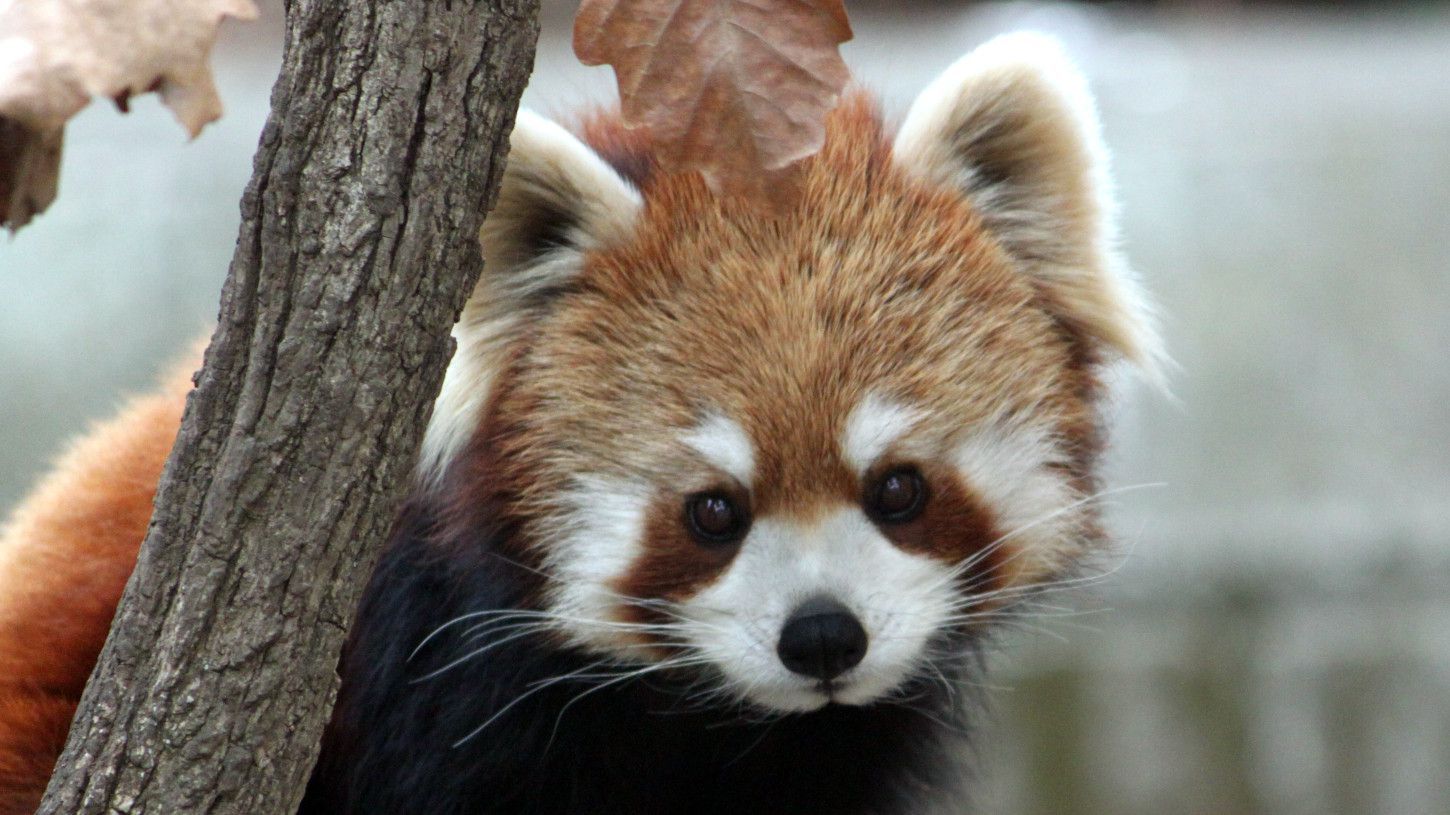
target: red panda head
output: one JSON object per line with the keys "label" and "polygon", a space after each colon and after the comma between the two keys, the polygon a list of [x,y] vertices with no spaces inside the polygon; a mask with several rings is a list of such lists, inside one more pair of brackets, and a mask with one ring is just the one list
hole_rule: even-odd
{"label": "red panda head", "polygon": [[444,471],[466,470],[462,501],[494,501],[518,524],[526,556],[547,579],[540,605],[562,637],[609,660],[688,667],[715,678],[727,694],[779,712],[876,701],[930,667],[942,644],[1070,565],[1101,537],[1093,504],[1103,366],[1124,359],[1151,369],[1157,349],[1134,289],[1113,252],[1113,226],[1099,126],[1084,81],[1053,42],[1029,34],[993,41],[957,62],[920,95],[893,139],[863,96],[850,97],[831,117],[824,151],[807,162],[803,196],[788,215],[715,195],[696,177],[654,173],[647,145],[598,120],[580,138],[541,117],[520,113],[499,201],[483,230],[486,269],[456,331],[459,346],[428,432],[420,474],[426,488],[439,489]]}

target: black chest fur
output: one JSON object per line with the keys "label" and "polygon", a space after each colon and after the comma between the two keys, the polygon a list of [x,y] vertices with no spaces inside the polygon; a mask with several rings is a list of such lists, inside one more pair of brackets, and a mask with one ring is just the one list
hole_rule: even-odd
{"label": "black chest fur", "polygon": [[[441,625],[465,613],[518,607],[523,598],[517,565],[490,555],[486,537],[442,557],[420,509],[408,510],[367,591],[342,667],[342,693],[302,810],[303,815],[381,813],[564,815],[747,813],[793,815],[916,812],[921,800],[952,794],[962,784],[960,717],[940,684],[913,689],[902,702],[859,708],[833,706],[811,714],[765,717],[758,711],[721,701],[701,702],[702,687],[658,674],[610,684],[593,657],[560,648],[542,636],[465,640],[466,624],[452,626],[414,655],[414,648]],[[428,676],[485,644],[490,650]]]}

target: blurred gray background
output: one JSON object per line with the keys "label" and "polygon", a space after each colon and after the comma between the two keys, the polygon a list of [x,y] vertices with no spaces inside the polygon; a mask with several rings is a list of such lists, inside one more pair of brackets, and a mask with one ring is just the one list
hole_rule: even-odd
{"label": "blurred gray background", "polygon": [[[1138,391],[1123,406],[1111,481],[1122,488],[1110,510],[1122,546],[1089,572],[1102,578],[1060,603],[1072,616],[1050,612],[1008,639],[990,693],[996,711],[983,742],[982,812],[1135,814],[1450,813],[1450,220],[1450,8],[1440,4],[1279,5],[1215,2],[1108,5],[848,2],[857,36],[844,50],[858,77],[898,115],[935,72],[996,32],[1028,28],[1056,33],[1089,73],[1099,97],[1126,215],[1126,248],[1162,307],[1168,346],[1179,364],[1171,399]],[[0,514],[9,510],[69,437],[145,385],[209,325],[236,236],[238,205],[279,59],[280,6],[266,3],[261,23],[227,25],[214,63],[228,114],[192,144],[152,96],[135,100],[130,116],[94,103],[68,128],[59,200],[15,238],[0,238]],[[547,114],[613,94],[609,71],[579,67],[569,49],[570,3],[547,2],[536,76],[524,103]]]}

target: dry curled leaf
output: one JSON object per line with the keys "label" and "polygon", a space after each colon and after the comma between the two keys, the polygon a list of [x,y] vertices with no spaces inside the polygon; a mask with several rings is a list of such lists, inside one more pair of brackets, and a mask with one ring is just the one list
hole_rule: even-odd
{"label": "dry curled leaf", "polygon": [[581,61],[588,65],[612,64],[618,83],[624,120],[629,127],[647,127],[660,150],[660,160],[668,170],[699,170],[716,190],[779,202],[793,190],[793,164],[819,150],[824,141],[825,119],[850,77],[838,47],[853,35],[841,0],[583,0],[574,25],[574,48]]}
{"label": "dry curled leaf", "polygon": [[156,90],[192,137],[221,114],[221,107],[207,61],[221,18],[254,19],[258,11],[253,0],[0,0],[0,222],[16,229],[46,207],[54,197],[63,125],[95,95],[111,98],[124,109],[130,95]]}

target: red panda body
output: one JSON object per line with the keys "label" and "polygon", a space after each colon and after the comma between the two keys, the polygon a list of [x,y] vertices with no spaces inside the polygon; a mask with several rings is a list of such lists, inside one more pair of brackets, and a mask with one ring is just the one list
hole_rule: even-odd
{"label": "red panda body", "polygon": [[[962,800],[968,692],[990,621],[1071,567],[1103,538],[1093,500],[1101,440],[1102,367],[1120,358],[1151,364],[1154,341],[1114,255],[1098,126],[1081,80],[1051,42],[1025,35],[992,42],[962,60],[922,94],[893,139],[864,95],[852,95],[831,117],[825,149],[807,162],[801,203],[785,215],[714,197],[698,178],[659,173],[646,143],[606,117],[585,124],[582,137],[521,113],[498,206],[484,227],[485,273],[455,332],[460,343],[425,438],[416,485],[368,589],[341,662],[342,692],[302,811],[312,813],[905,813]],[[0,561],[0,815],[30,811],[38,798],[135,556],[184,390],[137,405],[79,447],[9,525]]]}

